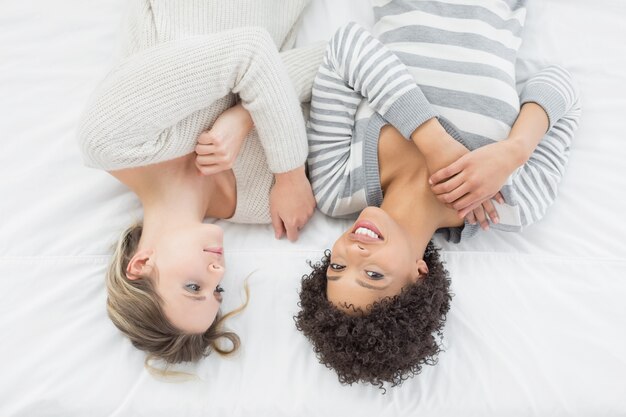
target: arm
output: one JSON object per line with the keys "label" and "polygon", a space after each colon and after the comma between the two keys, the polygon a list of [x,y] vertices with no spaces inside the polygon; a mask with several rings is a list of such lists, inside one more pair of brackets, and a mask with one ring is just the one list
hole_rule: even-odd
{"label": "arm", "polygon": [[356,105],[360,101],[359,97],[365,98],[370,107],[378,113],[408,139],[415,130],[425,122],[435,117],[437,113],[432,107],[415,81],[399,58],[358,24],[350,23],[339,28],[329,43],[323,65],[320,69],[318,77],[320,86],[318,94],[322,99],[335,100],[335,91],[348,90],[358,95]]}
{"label": "arm", "polygon": [[[246,137],[254,126],[252,118],[248,111],[239,103],[231,108],[224,111],[215,121],[209,130],[199,135],[195,151],[197,155],[196,164],[200,172],[204,175],[211,175],[232,168]],[[313,80],[322,61],[326,43],[321,42],[305,47],[281,52],[280,55],[299,101],[303,103],[310,102]],[[292,177],[298,170],[293,170],[287,173],[277,174],[275,179]]]}
{"label": "arm", "polygon": [[177,157],[193,151],[197,138],[187,138],[188,132],[175,125],[196,111],[207,108],[218,99],[230,93],[238,93],[243,105],[251,114],[265,150],[269,167],[272,172],[287,172],[303,165],[307,154],[306,133],[298,102],[271,37],[262,28],[240,28],[228,31],[168,42],[143,51],[125,60],[110,73],[98,88],[84,114],[79,130],[83,151],[87,164],[109,170],[146,165]]}
{"label": "arm", "polygon": [[281,52],[280,56],[284,64],[292,84],[300,103],[307,103],[311,101],[311,96],[314,79],[323,60],[327,42],[319,42],[314,44]]}
{"label": "arm", "polygon": [[543,108],[548,118],[549,131],[540,138],[535,148],[531,151],[528,142],[524,148],[523,140],[518,137],[525,132],[518,130],[510,132],[525,151],[524,156],[531,152],[525,163],[512,175],[510,185],[505,185],[502,190],[505,200],[520,206],[522,227],[529,225],[541,219],[549,207],[554,201],[568,161],[573,136],[578,127],[581,112],[580,97],[569,72],[560,67],[552,66],[545,69],[532,78],[525,86],[521,94],[521,101],[525,108],[531,103],[535,103]]}
{"label": "arm", "polygon": [[557,188],[565,169],[573,135],[578,125],[580,110],[579,97],[568,72],[558,67],[549,67],[539,73],[528,82],[521,94],[521,111],[506,140],[487,145],[472,152],[432,176],[433,191],[440,199],[459,211],[459,216],[465,216],[486,198],[490,198],[500,189],[506,203],[519,209],[518,218],[514,225],[508,223],[499,227],[505,230],[517,230],[540,219],[556,197]]}

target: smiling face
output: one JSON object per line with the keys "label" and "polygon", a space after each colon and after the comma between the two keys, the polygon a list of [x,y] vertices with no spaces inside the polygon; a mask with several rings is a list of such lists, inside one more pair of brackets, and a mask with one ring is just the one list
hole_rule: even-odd
{"label": "smiling face", "polygon": [[[138,275],[148,273],[154,280],[157,292],[163,301],[163,309],[168,320],[177,328],[186,333],[198,334],[206,331],[214,321],[219,309],[222,299],[220,283],[225,271],[223,252],[223,230],[216,225],[200,223],[178,228],[172,231],[162,234],[146,249],[139,250],[129,264],[128,275],[129,279],[137,279],[132,275],[133,269],[140,268]],[[143,266],[137,264],[143,260]]]}
{"label": "smiling face", "polygon": [[367,306],[386,297],[398,295],[405,286],[416,283],[427,271],[427,267],[412,242],[408,233],[383,210],[375,207],[367,207],[361,214],[352,227],[339,237],[332,248],[330,263],[327,270],[327,297],[330,302],[348,312],[353,311],[345,305],[352,305],[365,311]]}

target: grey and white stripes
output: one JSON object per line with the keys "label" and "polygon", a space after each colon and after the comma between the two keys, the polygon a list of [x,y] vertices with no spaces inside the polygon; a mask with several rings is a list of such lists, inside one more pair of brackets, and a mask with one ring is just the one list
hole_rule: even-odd
{"label": "grey and white stripes", "polygon": [[444,117],[453,122],[463,136],[476,135],[497,140],[506,138],[518,114],[520,105],[515,83],[515,60],[522,41],[521,35],[526,13],[523,0],[510,6],[502,0],[477,1],[473,0],[431,1],[412,0],[396,1],[375,0],[374,12],[377,20],[372,33],[404,62],[433,107]]}
{"label": "grey and white stripes", "polygon": [[555,66],[551,66],[541,71],[527,82],[521,94],[521,103],[536,102],[544,108],[550,119],[550,129],[535,150],[526,164],[520,168],[511,176],[510,181],[503,189],[503,194],[507,200],[519,205],[521,220],[520,228],[540,220],[557,196],[557,187],[564,173],[568,160],[572,138],[575,131],[578,127],[578,123],[581,112],[580,103],[577,92],[573,86],[570,74],[562,68]]}
{"label": "grey and white stripes", "polygon": [[338,30],[329,43],[324,60],[314,81],[308,130],[309,150],[308,162],[309,175],[320,211],[337,218],[355,213],[371,202],[367,202],[364,169],[362,158],[363,144],[359,136],[353,134],[357,109],[363,98],[379,114],[383,116],[407,137],[422,123],[435,115],[416,83],[396,56],[357,24],[351,23]]}
{"label": "grey and white stripes", "polygon": [[[525,166],[513,174],[502,191],[508,204],[497,207],[502,221],[492,228],[516,231],[540,219],[554,200],[569,154],[570,143],[580,114],[580,103],[570,75],[566,70],[555,66],[547,68],[534,76],[526,83],[519,98],[516,91],[514,68],[526,15],[526,1],[480,0],[454,0],[436,1],[414,0],[374,0],[376,22],[373,33],[405,64],[436,111],[453,123],[467,146],[473,149],[506,138],[517,117],[521,104],[534,101],[544,108],[550,120],[550,130]],[[461,229],[447,230],[449,239],[456,241],[475,234],[480,227],[467,224]]]}
{"label": "grey and white stripes", "polygon": [[[567,71],[555,66],[547,68],[529,79],[519,97],[515,85],[514,63],[525,17],[525,1],[514,2],[512,7],[500,0],[489,1],[488,7],[473,0],[419,1],[383,1],[375,10],[378,21],[375,28],[386,45],[382,44],[353,23],[339,30],[329,44],[324,62],[314,83],[311,120],[309,124],[309,168],[319,208],[330,216],[343,217],[357,213],[367,205],[379,205],[382,200],[376,155],[376,146],[380,128],[389,122],[407,136],[429,117],[438,116],[470,150],[506,138],[523,104],[533,101],[543,107],[550,119],[550,129],[527,163],[511,176],[502,190],[507,204],[497,206],[501,222],[493,228],[515,232],[541,218],[554,200],[567,162],[572,138],[580,113],[578,94]],[[446,239],[457,242],[476,233],[480,227],[467,224],[462,228],[444,230]],[[406,84],[407,71],[415,80]],[[383,59],[367,60],[375,54]],[[379,90],[388,87],[382,95]]]}

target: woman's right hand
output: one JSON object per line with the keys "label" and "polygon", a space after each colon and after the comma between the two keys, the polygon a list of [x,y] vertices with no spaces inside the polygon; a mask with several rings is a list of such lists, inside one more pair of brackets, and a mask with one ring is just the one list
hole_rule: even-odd
{"label": "woman's right hand", "polygon": [[215,174],[232,168],[238,155],[244,140],[251,130],[254,125],[251,117],[247,110],[239,103],[223,112],[215,121],[211,128],[198,136],[197,143],[195,150],[196,154],[196,166],[201,174],[206,176]]}

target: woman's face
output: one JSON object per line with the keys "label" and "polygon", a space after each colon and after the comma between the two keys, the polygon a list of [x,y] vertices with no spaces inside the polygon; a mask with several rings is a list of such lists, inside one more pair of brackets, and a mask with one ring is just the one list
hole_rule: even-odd
{"label": "woman's face", "polygon": [[188,333],[202,333],[208,329],[215,319],[222,300],[220,284],[225,271],[223,252],[223,231],[219,226],[208,224],[195,224],[160,236],[154,247],[154,264],[158,272],[156,280],[157,291],[164,301],[163,309],[168,319],[177,328]]}
{"label": "woman's face", "polygon": [[336,306],[350,312],[345,306],[351,304],[363,310],[374,302],[398,294],[406,285],[417,282],[421,273],[425,273],[426,264],[417,256],[409,235],[384,211],[375,207],[367,207],[360,215],[352,227],[339,237],[333,246],[330,262],[327,271],[327,299]]}

